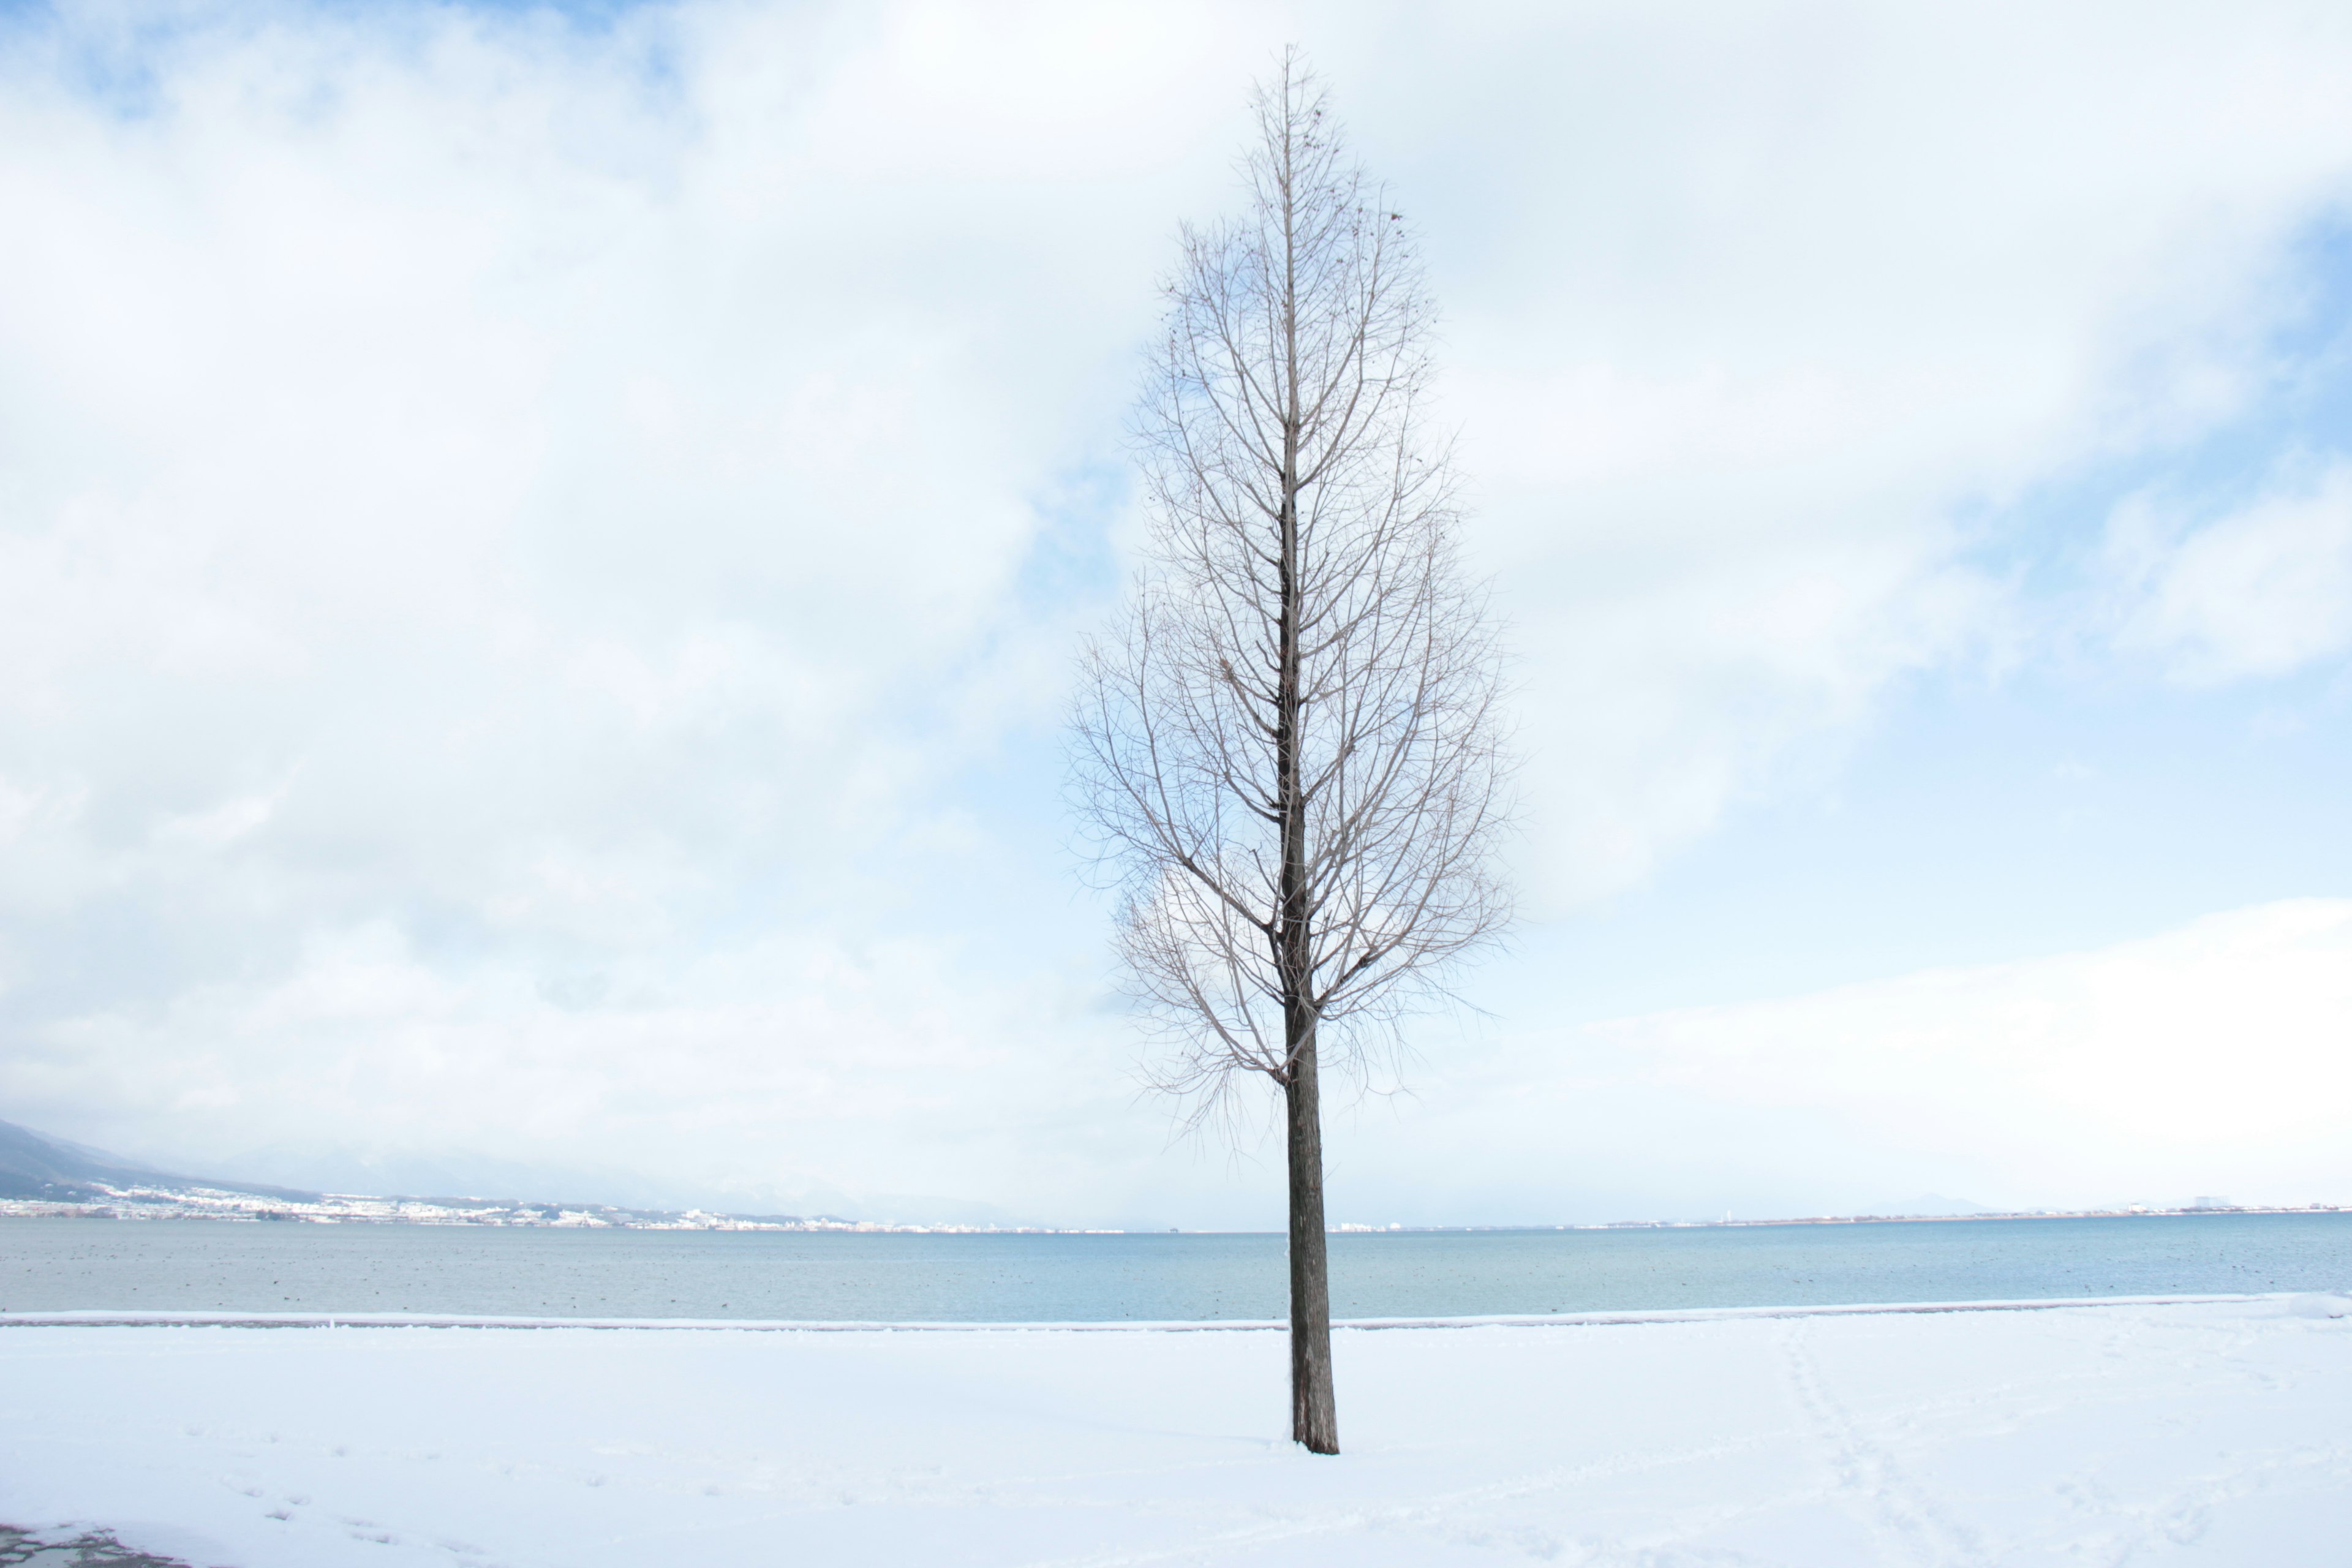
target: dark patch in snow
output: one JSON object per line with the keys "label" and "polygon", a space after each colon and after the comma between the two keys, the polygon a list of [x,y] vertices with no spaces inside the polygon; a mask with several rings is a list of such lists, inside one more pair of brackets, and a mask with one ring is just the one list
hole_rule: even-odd
{"label": "dark patch in snow", "polygon": [[180,1560],[151,1555],[124,1546],[110,1531],[89,1531],[68,1536],[54,1532],[37,1532],[0,1524],[0,1568],[191,1568]]}

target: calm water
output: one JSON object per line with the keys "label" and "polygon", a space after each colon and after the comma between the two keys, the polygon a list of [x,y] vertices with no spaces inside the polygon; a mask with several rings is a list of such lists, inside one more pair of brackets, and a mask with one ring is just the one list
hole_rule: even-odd
{"label": "calm water", "polygon": [[[887,1321],[1079,1321],[1275,1318],[1285,1313],[1284,1239],[1271,1235],[979,1236],[653,1232],[0,1218],[0,1310],[157,1309]],[[1433,1316],[1675,1308],[2352,1289],[2352,1215],[2186,1216],[1607,1231],[1344,1235],[1332,1237],[1333,1310],[1339,1317]]]}

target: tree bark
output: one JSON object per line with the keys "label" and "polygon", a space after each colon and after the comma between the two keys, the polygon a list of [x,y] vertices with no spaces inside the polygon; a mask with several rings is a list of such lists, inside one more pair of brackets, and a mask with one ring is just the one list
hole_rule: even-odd
{"label": "tree bark", "polygon": [[1312,1025],[1296,1054],[1286,1088],[1289,1195],[1290,1344],[1295,1440],[1317,1454],[1339,1453],[1330,1343],[1328,1268],[1319,1121],[1319,1090]]}

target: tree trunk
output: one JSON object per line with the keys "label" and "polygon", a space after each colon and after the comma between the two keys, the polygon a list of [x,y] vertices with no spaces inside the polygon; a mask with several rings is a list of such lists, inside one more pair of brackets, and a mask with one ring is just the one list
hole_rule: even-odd
{"label": "tree trunk", "polygon": [[1339,1452],[1330,1350],[1328,1268],[1319,1116],[1319,1087],[1307,860],[1307,803],[1302,786],[1301,584],[1299,571],[1299,439],[1304,416],[1300,403],[1294,137],[1286,96],[1279,180],[1284,244],[1281,318],[1284,347],[1277,656],[1276,702],[1276,812],[1281,842],[1280,903],[1274,943],[1283,985],[1286,1044],[1285,1089],[1287,1136],[1292,1382],[1295,1440],[1317,1454]]}
{"label": "tree trunk", "polygon": [[1286,1088],[1289,1193],[1290,1345],[1295,1440],[1317,1454],[1339,1453],[1330,1344],[1328,1263],[1319,1121],[1319,1089],[1311,1022],[1305,1041],[1295,1050]]}

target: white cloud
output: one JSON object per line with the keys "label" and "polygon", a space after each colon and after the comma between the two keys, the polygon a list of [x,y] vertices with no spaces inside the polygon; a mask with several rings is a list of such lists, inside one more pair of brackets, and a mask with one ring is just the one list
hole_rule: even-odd
{"label": "white cloud", "polygon": [[1359,1205],[1385,1218],[1479,1208],[1492,1216],[1537,1222],[1736,1211],[1754,1216],[1868,1212],[1932,1191],[1997,1205],[2176,1204],[2207,1192],[2251,1202],[2352,1202],[2352,1156],[2337,1109],[2352,1090],[2352,900],[2305,899],[2216,915],[2155,937],[2038,961],[1926,973],[1781,999],[1676,1011],[1506,1038],[1439,1071],[1424,1085],[1421,1109],[1370,1131],[1396,1167],[1412,1161],[1437,1188],[1417,1193],[1389,1170],[1364,1171]]}
{"label": "white cloud", "polygon": [[961,1197],[975,1163],[1030,1202],[1068,1182],[1071,1148],[1031,1148],[1033,1128],[1002,1113],[1020,1106],[1045,1122],[1080,1109],[1126,1121],[1123,1084],[1056,1091],[1090,1048],[1073,1027],[1088,1001],[1084,988],[1045,975],[984,988],[942,947],[909,939],[857,946],[814,936],[776,936],[683,968],[619,960],[610,968],[536,976],[503,968],[455,972],[385,921],[310,941],[296,965],[272,983],[193,985],[153,1010],[112,1010],[55,1027],[0,1066],[0,1092],[12,1100],[103,1105],[113,1126],[170,1129],[152,1154],[197,1170],[300,1175],[342,1152],[394,1168],[431,1159],[459,1166],[487,1152],[520,1169],[602,1173],[604,1190],[765,1210],[829,1192]]}
{"label": "white cloud", "polygon": [[[628,1142],[709,1182],[950,1190],[1047,1211],[1064,1193],[1214,1189],[1157,1162],[1158,1113],[1128,1106],[1123,1026],[1097,1006],[1101,932],[1054,854],[1048,740],[1071,634],[1117,578],[1118,426],[1176,222],[1225,207],[1246,79],[1292,35],[1318,49],[1364,153],[1423,223],[1451,323],[1444,357],[1484,511],[1475,530],[1524,650],[1535,902],[1551,910],[1601,899],[1857,731],[1905,677],[2002,645],[2007,590],[1970,556],[1969,517],[2053,472],[2204,427],[2259,385],[2292,240],[2339,205],[2352,162],[2352,26],[2331,9],[1898,12],[1732,6],[1421,10],[693,5],[629,13],[603,31],[495,12],[199,7],[146,40],[104,7],[13,21],[0,97],[0,1113],[140,1147],[231,1152],[309,1131],[387,1150],[528,1136],[550,1163]],[[924,1074],[982,1138],[905,1098]],[[747,1084],[740,1120],[705,1120],[716,1081]],[[761,1129],[824,1106],[786,1154]]]}
{"label": "white cloud", "polygon": [[1872,10],[1800,6],[1567,10],[1530,38],[1475,23],[1434,61],[1384,59],[1373,80],[1394,101],[1439,79],[1480,80],[1475,156],[1440,127],[1458,101],[1443,96],[1375,137],[1380,154],[1433,189],[1466,444],[1487,501],[1486,540],[1531,657],[1528,710],[1548,797],[1538,834],[1549,890],[1563,901],[1627,887],[1811,751],[1851,733],[1911,671],[2009,655],[2018,635],[2004,573],[1971,554],[1980,520],[2041,481],[2168,441],[2242,410],[2265,382],[2275,324],[2305,299],[2285,271],[2294,237],[2342,207],[2352,170],[2352,110],[2329,78],[2352,47],[2344,16],[2301,8],[2212,14],[2184,7]]}
{"label": "white cloud", "polygon": [[2122,607],[2115,640],[2126,651],[2158,657],[2185,684],[2208,687],[2237,679],[2282,676],[2352,647],[2352,463],[2338,459],[2317,470],[2294,474],[2235,511],[2190,529],[2152,495],[2137,493],[2119,505],[2108,523],[2105,553]]}

